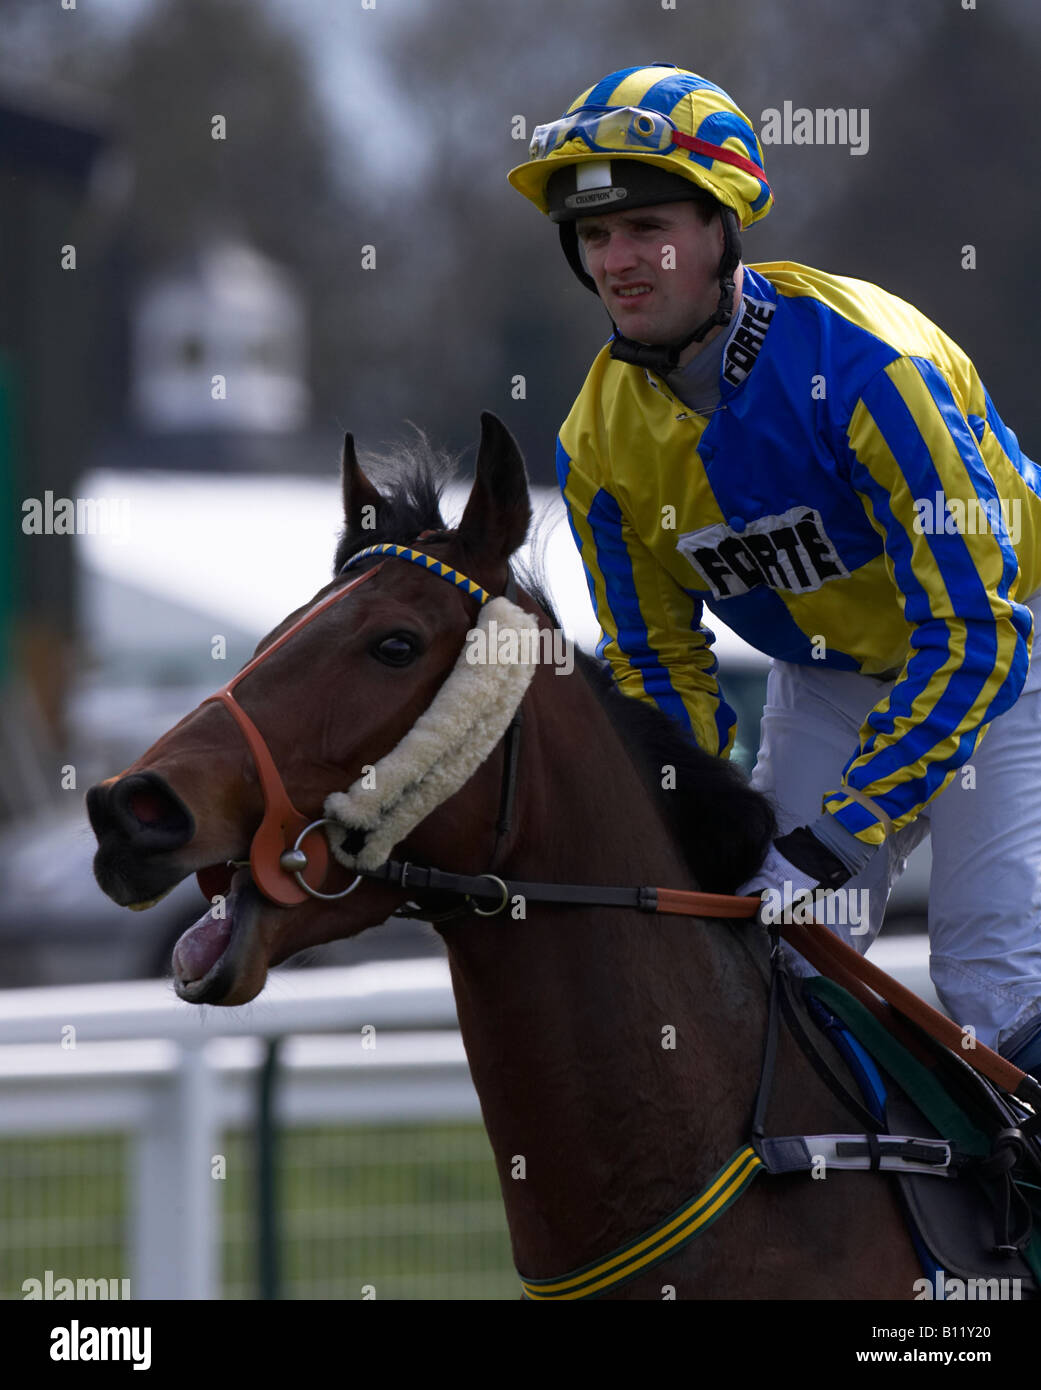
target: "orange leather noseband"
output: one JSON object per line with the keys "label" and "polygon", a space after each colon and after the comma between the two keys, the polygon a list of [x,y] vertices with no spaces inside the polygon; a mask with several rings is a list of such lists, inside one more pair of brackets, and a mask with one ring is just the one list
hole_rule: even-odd
{"label": "orange leather noseband", "polygon": [[[238,672],[226,685],[199,705],[217,701],[231,714],[244,737],[254,761],[264,798],[264,816],[251,841],[249,863],[255,885],[271,902],[284,907],[296,906],[312,895],[302,888],[295,875],[284,868],[280,861],[313,819],[300,813],[291,801],[262,734],[234,697],[233,688],[305,626],[377,573],[385,562],[381,562],[309,610],[282,635]],[[329,852],[326,836],[317,827],[306,839],[308,869],[316,874],[316,886],[320,885],[328,868]],[[228,865],[212,865],[195,875],[203,894],[208,898],[227,893],[234,872]]]}

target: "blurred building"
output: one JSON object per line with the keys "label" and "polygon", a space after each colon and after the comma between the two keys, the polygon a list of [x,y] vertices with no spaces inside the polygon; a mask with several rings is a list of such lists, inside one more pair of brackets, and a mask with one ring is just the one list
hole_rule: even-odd
{"label": "blurred building", "polygon": [[132,308],[131,403],[133,417],[141,432],[182,436],[189,433],[289,435],[306,428],[311,397],[306,380],[306,314],[302,297],[291,275],[242,241],[215,240],[174,267],[146,280]]}
{"label": "blurred building", "polygon": [[128,308],[126,412],[92,457],[93,469],[203,470],[214,473],[335,474],[341,440],[335,431],[312,428],[308,362],[309,323],[305,297],[295,277],[242,238],[217,231],[173,264],[141,272]]}

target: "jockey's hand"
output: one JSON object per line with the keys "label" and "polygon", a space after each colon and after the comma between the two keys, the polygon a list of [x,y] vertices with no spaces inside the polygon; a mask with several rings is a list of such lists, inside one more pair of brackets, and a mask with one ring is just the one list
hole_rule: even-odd
{"label": "jockey's hand", "polygon": [[828,889],[840,888],[851,876],[851,870],[817,838],[809,827],[801,827],[772,842],[764,861],[755,875],[735,891],[740,896],[754,896],[771,889],[783,892],[783,887],[786,882],[791,884],[793,894],[805,889],[811,891],[819,886]]}

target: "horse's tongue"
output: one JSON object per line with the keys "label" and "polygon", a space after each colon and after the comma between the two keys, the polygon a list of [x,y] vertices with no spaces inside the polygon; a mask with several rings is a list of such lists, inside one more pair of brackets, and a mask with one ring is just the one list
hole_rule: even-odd
{"label": "horse's tongue", "polygon": [[186,931],[179,939],[174,949],[172,963],[177,976],[186,983],[201,979],[225,952],[231,938],[232,922],[230,915],[220,919],[215,919],[211,910],[202,920]]}
{"label": "horse's tongue", "polygon": [[216,917],[214,907],[193,926],[183,933],[174,947],[172,964],[175,975],[184,983],[191,983],[204,977],[220,958],[229,946],[236,921],[241,914],[244,893],[248,893],[250,881],[249,868],[239,868],[225,888],[227,896],[221,898],[222,914]]}

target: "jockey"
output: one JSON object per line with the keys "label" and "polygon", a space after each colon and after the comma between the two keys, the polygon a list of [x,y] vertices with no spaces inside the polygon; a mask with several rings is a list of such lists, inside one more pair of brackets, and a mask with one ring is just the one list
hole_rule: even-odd
{"label": "jockey", "polygon": [[720,87],[688,71],[659,64],[614,71],[576,99],[561,119],[535,129],[529,161],[510,171],[509,182],[554,222],[573,273],[607,306],[613,329],[558,436],[557,474],[603,636],[599,648],[623,693],[658,705],[714,755],[729,756],[737,722],[720,688],[703,605],[772,660],[754,784],[775,802],[781,836],[744,892],[844,888],[848,901],[869,907],[862,923],[851,908],[847,921],[856,948],[865,951],[879,929],[890,888],[912,849],[931,832],[930,971],[939,996],[955,1021],[1034,1075],[1041,1075],[1041,656],[1030,663],[1034,621],[1041,616],[1041,470],[1022,453],[965,353],[916,308],[872,285],[786,261],[744,266],[741,233],[772,208],[760,143],[751,122]]}

